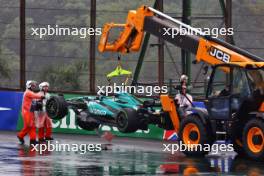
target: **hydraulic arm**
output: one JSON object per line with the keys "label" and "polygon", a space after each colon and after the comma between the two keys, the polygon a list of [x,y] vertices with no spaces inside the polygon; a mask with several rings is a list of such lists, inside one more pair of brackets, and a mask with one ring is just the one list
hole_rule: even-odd
{"label": "hydraulic arm", "polygon": [[[134,10],[129,11],[126,23],[122,24],[109,23],[105,24],[98,48],[100,52],[108,51],[126,53],[134,51],[139,51],[144,36],[144,32],[147,32],[164,39],[164,40],[173,44],[183,49],[196,55],[196,61],[198,62],[203,61],[210,65],[232,62],[237,62],[264,61],[263,59],[237,47],[229,44],[219,39],[214,38],[207,36],[202,32],[171,17],[157,10],[150,7],[142,6],[136,11]],[[109,34],[111,29],[116,27],[120,27],[124,28],[117,39],[113,43],[109,42]],[[187,29],[189,33],[182,34],[181,30],[185,30]]]}

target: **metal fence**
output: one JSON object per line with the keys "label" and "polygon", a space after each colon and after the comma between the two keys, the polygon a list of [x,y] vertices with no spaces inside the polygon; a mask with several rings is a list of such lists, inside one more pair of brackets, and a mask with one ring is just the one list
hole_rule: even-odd
{"label": "metal fence", "polygon": [[[117,53],[99,53],[97,47],[100,36],[87,35],[86,37],[74,36],[45,36],[41,38],[32,34],[32,28],[41,28],[49,25],[53,27],[78,28],[87,28],[94,27],[101,28],[107,22],[124,23],[127,15],[128,10],[137,8],[142,4],[150,6],[154,6],[155,0],[138,0],[134,1],[128,0],[44,0],[40,1],[34,0],[29,1],[21,0],[0,0],[1,4],[0,28],[1,32],[0,69],[0,89],[23,90],[25,80],[48,81],[51,85],[52,91],[59,91],[77,93],[92,93],[96,91],[96,86],[108,84],[106,74],[114,70],[117,65]],[[232,9],[232,22],[235,33],[233,37],[236,45],[252,52],[263,57],[263,44],[264,28],[263,17],[264,3],[259,0],[233,0]],[[159,74],[158,69],[160,56],[164,62],[164,79],[165,83],[170,80],[177,81],[182,73],[181,49],[165,42],[164,46],[164,56],[158,54],[158,38],[151,36],[138,81],[142,83],[147,82],[156,83],[159,78]],[[224,16],[226,15],[218,1],[196,0],[191,2],[191,24],[195,27],[224,27],[226,22]],[[182,19],[182,0],[167,0],[163,2],[163,8],[164,12],[175,18]],[[139,58],[139,53],[131,53],[126,55],[121,56],[121,62],[123,67],[134,72]],[[191,66],[191,81],[198,85],[205,80],[205,75],[201,74],[203,64],[199,65]],[[112,40],[117,37],[117,32],[111,36]],[[195,56],[191,55],[192,61]]]}

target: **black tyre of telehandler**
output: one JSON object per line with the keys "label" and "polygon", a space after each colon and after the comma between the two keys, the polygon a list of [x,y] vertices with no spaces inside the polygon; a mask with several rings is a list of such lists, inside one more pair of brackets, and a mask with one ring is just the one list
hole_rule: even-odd
{"label": "black tyre of telehandler", "polygon": [[243,130],[243,145],[245,152],[246,156],[251,159],[258,161],[263,161],[264,159],[264,121],[261,119],[253,118],[246,123],[245,126]]}
{"label": "black tyre of telehandler", "polygon": [[210,129],[207,125],[203,124],[199,117],[197,115],[193,115],[191,114],[184,118],[183,119],[180,124],[180,128],[179,135],[180,140],[183,144],[188,145],[193,144],[201,146],[202,150],[197,150],[196,152],[193,148],[193,147],[183,151],[184,154],[192,156],[202,156],[206,155],[209,151],[210,150],[204,150],[205,145],[211,149],[211,146],[213,142],[210,131],[209,129]]}

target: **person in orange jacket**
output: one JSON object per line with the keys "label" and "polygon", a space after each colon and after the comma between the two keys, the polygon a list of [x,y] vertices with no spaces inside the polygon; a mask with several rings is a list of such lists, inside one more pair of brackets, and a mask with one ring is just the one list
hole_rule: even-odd
{"label": "person in orange jacket", "polygon": [[32,102],[34,99],[42,99],[43,97],[43,96],[37,93],[34,93],[34,89],[35,90],[37,86],[37,82],[32,80],[26,82],[26,91],[25,91],[23,96],[22,111],[22,115],[24,126],[22,130],[17,134],[17,136],[21,144],[24,144],[24,137],[28,134],[29,134],[30,140],[30,146],[31,144],[35,144],[37,143],[36,138],[36,134],[35,119],[34,112],[31,112],[31,108]]}
{"label": "person in orange jacket", "polygon": [[45,97],[45,99],[43,99],[43,105],[42,110],[37,112],[36,127],[37,125],[38,131],[38,136],[39,142],[45,142],[45,140],[53,140],[52,135],[52,121],[48,116],[46,112],[46,110],[45,106],[47,101],[50,97],[50,94],[48,93],[49,87],[49,83],[47,82],[42,82],[39,86],[40,91],[39,93],[40,95]]}

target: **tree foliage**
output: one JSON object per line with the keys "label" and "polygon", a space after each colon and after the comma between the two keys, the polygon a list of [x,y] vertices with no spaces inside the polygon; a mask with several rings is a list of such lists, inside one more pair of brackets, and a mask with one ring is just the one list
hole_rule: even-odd
{"label": "tree foliage", "polygon": [[67,91],[71,91],[75,90],[76,91],[80,91],[82,86],[81,83],[82,81],[80,80],[82,76],[84,71],[87,70],[88,66],[87,67],[87,62],[76,62],[72,64],[53,65],[55,66],[47,67],[41,72],[39,80],[44,80],[49,82],[51,86],[52,89],[55,90],[62,91],[60,90]]}

